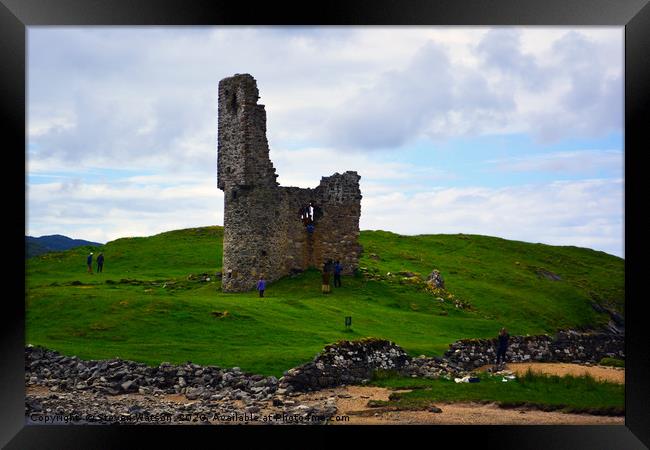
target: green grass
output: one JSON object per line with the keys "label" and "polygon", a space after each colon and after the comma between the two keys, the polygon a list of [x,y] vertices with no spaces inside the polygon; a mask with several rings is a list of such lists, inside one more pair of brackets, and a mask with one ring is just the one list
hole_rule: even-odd
{"label": "green grass", "polygon": [[603,357],[599,363],[599,364],[604,366],[619,367],[625,367],[625,361],[620,359],[607,357]]}
{"label": "green grass", "polygon": [[[589,303],[594,300],[622,311],[624,274],[622,259],[587,249],[531,244],[481,236],[459,235],[401,236],[383,231],[362,231],[360,240],[365,249],[360,262],[363,272],[343,279],[343,287],[324,297],[320,290],[320,277],[315,270],[268,285],[265,299],[258,298],[256,293],[222,294],[219,281],[213,277],[210,282],[189,281],[187,275],[221,270],[223,227],[207,227],[167,232],[152,237],[118,239],[100,247],[82,247],[64,252],[50,253],[27,260],[26,301],[26,342],[92,359],[119,357],[156,365],[163,361],[236,366],[255,373],[281,375],[284,370],[308,361],[327,344],[340,339],[357,339],[371,336],[393,340],[411,354],[441,355],[450,343],[461,338],[494,336],[499,328],[506,325],[511,334],[553,333],[556,329],[605,323],[609,317],[595,312]],[[423,289],[423,284],[389,272],[412,271],[424,278],[434,268],[440,270],[447,283],[442,302]],[[103,251],[106,258],[103,274],[86,274],[85,262],[88,251]],[[535,274],[539,267],[562,276],[562,281],[550,281]],[[454,307],[454,299],[472,305],[467,311]],[[353,316],[352,330],[345,330],[344,316]],[[220,318],[215,316],[226,310],[228,314]]]}
{"label": "green grass", "polygon": [[560,410],[564,412],[612,415],[624,415],[624,385],[615,383],[596,381],[593,377],[586,375],[576,377],[568,375],[563,377],[538,374],[529,371],[522,377],[506,382],[502,381],[503,377],[497,375],[481,374],[479,383],[456,383],[452,380],[440,379],[434,380],[405,378],[394,375],[386,374],[374,378],[371,384],[376,386],[402,390],[411,388],[411,392],[398,392],[390,394],[389,401],[374,401],[371,406],[410,410],[423,410],[438,402],[463,402],[496,403],[503,407],[526,406],[544,410]]}

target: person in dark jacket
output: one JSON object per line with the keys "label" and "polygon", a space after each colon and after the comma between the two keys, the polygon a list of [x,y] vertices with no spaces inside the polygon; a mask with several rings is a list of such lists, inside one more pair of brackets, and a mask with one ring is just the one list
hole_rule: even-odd
{"label": "person in dark jacket", "polygon": [[103,253],[100,253],[97,257],[97,271],[98,273],[102,272],[103,269],[104,257]]}
{"label": "person in dark jacket", "polygon": [[88,255],[87,260],[88,273],[93,273],[92,266],[93,253],[92,252]]}
{"label": "person in dark jacket", "polygon": [[334,287],[341,287],[341,280],[342,266],[338,260],[335,262],[334,269]]}
{"label": "person in dark jacket", "polygon": [[507,332],[506,328],[502,328],[498,336],[498,341],[496,361],[497,367],[500,363],[505,363],[505,358],[508,345],[509,335]]}
{"label": "person in dark jacket", "polygon": [[264,293],[266,285],[266,281],[264,279],[261,275],[257,284],[257,289],[259,292],[259,297],[264,297]]}

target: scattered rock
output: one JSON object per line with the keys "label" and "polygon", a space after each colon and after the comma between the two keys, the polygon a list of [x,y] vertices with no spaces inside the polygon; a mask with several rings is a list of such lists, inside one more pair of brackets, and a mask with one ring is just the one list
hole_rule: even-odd
{"label": "scattered rock", "polygon": [[121,384],[121,388],[125,391],[134,390],[138,387],[137,386],[135,382],[136,381],[130,380]]}
{"label": "scattered rock", "polygon": [[202,273],[200,274],[189,274],[187,278],[188,281],[194,281],[205,282],[210,281],[210,275],[207,273]]}
{"label": "scattered rock", "polygon": [[561,277],[558,275],[550,271],[543,269],[540,268],[535,270],[535,272],[538,276],[538,277],[547,279],[553,281],[560,281]]}
{"label": "scattered rock", "polygon": [[425,282],[433,288],[438,288],[443,289],[445,288],[444,281],[439,271],[435,269],[429,274]]}

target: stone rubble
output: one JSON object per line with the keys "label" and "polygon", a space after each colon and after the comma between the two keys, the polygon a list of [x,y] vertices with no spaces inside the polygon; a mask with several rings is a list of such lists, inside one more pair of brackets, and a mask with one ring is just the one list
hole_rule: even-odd
{"label": "stone rubble", "polygon": [[[244,373],[240,368],[223,369],[216,366],[201,366],[190,362],[180,365],[162,363],[156,367],[121,359],[85,361],[73,356],[65,356],[51,350],[28,346],[25,350],[25,381],[28,388],[45,387],[49,393],[44,395],[30,395],[26,397],[25,411],[28,422],[37,424],[44,415],[79,416],[81,420],[74,422],[103,424],[116,422],[129,423],[130,419],[141,416],[137,423],[240,423],[246,419],[249,423],[263,423],[262,418],[269,415],[274,418],[268,423],[297,423],[304,424],[323,423],[336,413],[335,401],[330,399],[311,405],[297,404],[286,399],[290,392],[278,390],[278,378]],[[168,399],[182,397],[190,401],[184,404]]]}
{"label": "stone rubble", "polygon": [[409,365],[411,358],[404,350],[392,342],[379,339],[369,338],[358,341],[341,341],[335,344],[329,345],[310,362],[289,370],[279,381],[280,388],[298,392],[310,391],[337,386],[362,383],[370,379],[375,370],[393,370],[398,371]]}

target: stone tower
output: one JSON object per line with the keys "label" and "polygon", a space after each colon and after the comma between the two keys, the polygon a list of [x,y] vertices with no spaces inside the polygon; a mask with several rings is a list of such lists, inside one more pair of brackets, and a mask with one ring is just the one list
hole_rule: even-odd
{"label": "stone tower", "polygon": [[[313,267],[321,268],[327,260],[340,261],[346,274],[351,274],[357,267],[361,248],[358,242],[361,193],[359,186],[360,175],[351,171],[322,178],[318,187],[311,189],[278,186],[275,170],[269,156],[269,149],[266,134],[266,113],[263,105],[258,105],[259,93],[255,79],[249,74],[238,74],[220,81],[218,99],[218,163],[217,174],[218,186],[224,193],[224,228],[222,289],[228,293],[253,290],[260,275],[271,282],[287,275]],[[314,207],[314,230],[309,234],[301,218],[301,209],[311,203]]]}

